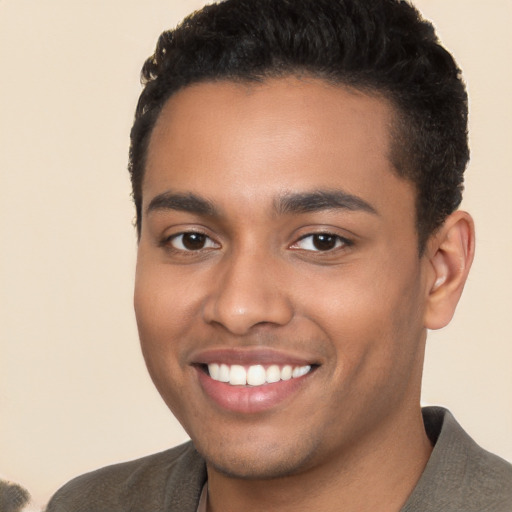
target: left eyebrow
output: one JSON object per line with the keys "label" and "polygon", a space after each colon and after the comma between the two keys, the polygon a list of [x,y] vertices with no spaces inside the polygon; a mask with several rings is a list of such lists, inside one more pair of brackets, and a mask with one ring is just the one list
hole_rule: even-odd
{"label": "left eyebrow", "polygon": [[295,213],[299,214],[332,209],[346,209],[350,211],[362,211],[376,215],[379,215],[377,211],[372,205],[361,198],[338,189],[334,190],[316,190],[311,192],[297,193],[287,193],[279,197],[274,203],[275,210],[280,214]]}

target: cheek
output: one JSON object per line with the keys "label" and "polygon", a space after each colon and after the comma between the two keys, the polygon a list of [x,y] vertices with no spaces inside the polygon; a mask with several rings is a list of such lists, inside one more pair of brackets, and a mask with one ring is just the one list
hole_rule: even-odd
{"label": "cheek", "polygon": [[200,302],[200,296],[193,291],[199,288],[187,280],[186,287],[183,282],[183,276],[178,272],[170,272],[170,266],[148,263],[141,257],[137,265],[134,298],[134,306],[141,339],[143,343],[151,341],[152,344],[167,343],[176,339],[190,324],[190,320],[194,315]]}
{"label": "cheek", "polygon": [[336,269],[312,280],[314,287],[307,292],[303,292],[303,314],[323,329],[335,347],[343,365],[349,365],[354,371],[359,367],[367,365],[369,360],[374,361],[374,369],[389,366],[406,358],[410,359],[421,337],[422,327],[422,299],[418,265],[415,257],[397,266],[382,260],[370,265],[362,263]]}
{"label": "cheek", "polygon": [[180,351],[180,333],[183,329],[182,321],[183,315],[181,310],[183,302],[163,272],[158,272],[158,268],[138,262],[136,275],[134,297],[134,306],[142,352],[150,374],[160,390],[159,381],[165,379],[166,372],[170,377],[176,372],[170,371],[180,365],[179,357]]}
{"label": "cheek", "polygon": [[142,353],[151,379],[168,407],[172,409],[177,417],[181,416],[180,398],[187,393],[183,377],[183,371],[185,367],[183,347],[181,341],[184,328],[182,322],[183,317],[179,309],[183,302],[166,282],[146,270],[141,273],[138,268],[137,273],[134,297],[134,305]]}

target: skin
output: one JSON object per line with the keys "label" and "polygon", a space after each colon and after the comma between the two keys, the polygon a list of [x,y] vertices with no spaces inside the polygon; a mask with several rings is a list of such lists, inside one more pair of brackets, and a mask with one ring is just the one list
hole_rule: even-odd
{"label": "skin", "polygon": [[[390,160],[393,109],[385,99],[317,81],[288,77],[251,85],[222,82],[191,85],[172,96],[160,115],[150,141],[143,187],[143,215],[136,276],[135,307],[143,353],[154,384],[208,463],[209,511],[249,510],[340,510],[399,510],[414,487],[432,451],[423,427],[419,402],[426,329],[440,327],[449,321],[461,292],[473,255],[473,229],[470,216],[456,211],[429,242],[426,252],[420,258],[415,227],[415,190],[411,183],[396,176]],[[206,394],[198,381],[197,356],[210,348],[248,351],[267,347],[317,365],[297,391],[271,409],[249,415],[223,409]],[[334,205],[302,211],[282,209],[283,198],[318,191],[342,191],[360,200],[359,206],[341,207]],[[166,203],[169,193],[208,201],[209,209]],[[197,232],[207,236],[194,250],[186,249],[182,233]],[[329,233],[335,242],[333,249],[317,250],[314,235]]]}

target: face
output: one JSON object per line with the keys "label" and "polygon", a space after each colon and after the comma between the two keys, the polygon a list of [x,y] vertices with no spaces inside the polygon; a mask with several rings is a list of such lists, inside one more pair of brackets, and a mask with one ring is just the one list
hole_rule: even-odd
{"label": "face", "polygon": [[299,472],[348,456],[358,448],[382,442],[388,432],[407,424],[411,411],[418,409],[425,329],[422,324],[426,297],[425,261],[418,256],[413,186],[395,175],[389,158],[392,109],[385,100],[313,80],[285,78],[250,86],[224,82],[191,85],[172,96],[160,115],[150,140],[143,190],[143,215],[136,276],[135,307],[144,357],[155,385],[211,468],[237,477],[270,478]]}

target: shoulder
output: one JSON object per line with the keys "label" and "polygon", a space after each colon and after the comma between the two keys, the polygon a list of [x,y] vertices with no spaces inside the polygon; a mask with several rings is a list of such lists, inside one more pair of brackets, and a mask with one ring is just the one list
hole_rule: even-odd
{"label": "shoulder", "polygon": [[417,510],[426,511],[443,510],[449,512],[512,512],[512,465],[499,457],[481,448],[460,426],[448,410],[436,407],[424,409],[425,427],[435,446],[425,470],[404,511],[410,512]]}
{"label": "shoulder", "polygon": [[46,508],[47,512],[112,512],[132,510],[139,512],[156,512],[160,510],[194,511],[203,484],[206,479],[205,463],[190,442],[166,451],[128,462],[108,466],[75,478],[61,488],[53,497]]}
{"label": "shoulder", "polygon": [[474,508],[467,510],[485,510],[491,512],[512,512],[512,465],[498,456],[483,449],[471,440],[464,463],[466,468],[461,469],[461,485],[459,489],[461,500]]}

